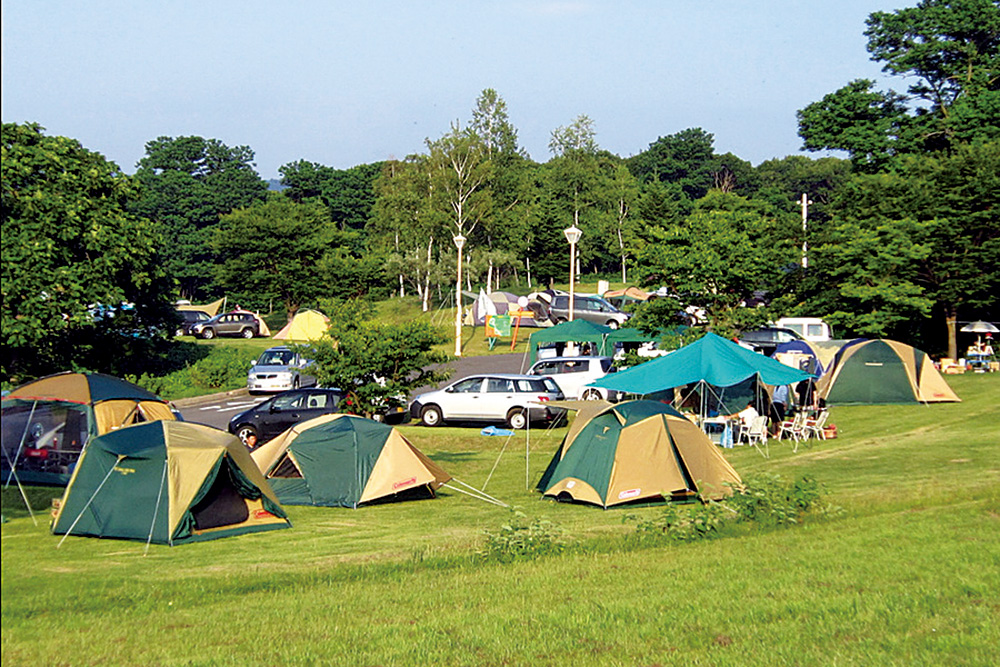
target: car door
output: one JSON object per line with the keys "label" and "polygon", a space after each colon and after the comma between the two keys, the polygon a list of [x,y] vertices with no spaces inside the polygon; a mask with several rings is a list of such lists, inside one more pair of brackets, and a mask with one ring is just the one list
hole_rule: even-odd
{"label": "car door", "polygon": [[261,414],[260,423],[260,440],[269,440],[296,423],[303,420],[304,393],[299,391],[292,391],[280,394],[270,401],[270,406]]}
{"label": "car door", "polygon": [[482,377],[474,377],[462,380],[451,386],[447,391],[449,395],[448,400],[441,405],[445,418],[452,419],[471,419],[478,418],[483,412],[483,402],[482,386],[484,381]]}
{"label": "car door", "polygon": [[485,385],[485,394],[481,403],[482,415],[478,418],[493,420],[505,420],[509,409],[519,403],[516,384],[514,380],[505,378],[487,378]]}

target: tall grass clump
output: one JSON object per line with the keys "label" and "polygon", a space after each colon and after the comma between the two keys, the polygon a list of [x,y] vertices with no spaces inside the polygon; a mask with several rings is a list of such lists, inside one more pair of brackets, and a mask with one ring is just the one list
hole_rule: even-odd
{"label": "tall grass clump", "polygon": [[538,517],[529,519],[523,512],[511,509],[511,517],[497,530],[486,529],[484,548],[480,553],[484,559],[499,562],[511,562],[530,559],[542,556],[562,553],[566,550],[565,532],[561,526],[544,518]]}

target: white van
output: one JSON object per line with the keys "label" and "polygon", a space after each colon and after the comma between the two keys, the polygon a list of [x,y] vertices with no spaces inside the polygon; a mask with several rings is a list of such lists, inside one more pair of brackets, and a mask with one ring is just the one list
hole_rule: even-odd
{"label": "white van", "polygon": [[817,342],[827,341],[832,339],[832,333],[829,325],[819,318],[796,318],[783,318],[779,319],[775,322],[775,326],[789,329],[796,332],[806,340]]}

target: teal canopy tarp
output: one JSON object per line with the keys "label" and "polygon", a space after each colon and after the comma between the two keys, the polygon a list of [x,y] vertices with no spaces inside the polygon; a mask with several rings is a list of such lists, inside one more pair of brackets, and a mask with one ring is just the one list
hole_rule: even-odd
{"label": "teal canopy tarp", "polygon": [[809,374],[753,352],[712,333],[708,333],[700,339],[670,354],[617,373],[610,374],[589,385],[642,395],[699,382],[704,382],[717,387],[726,387],[734,385],[755,375],[763,382],[770,385],[781,385],[792,384],[810,378]]}
{"label": "teal canopy tarp", "polygon": [[604,345],[605,337],[613,331],[610,327],[596,324],[581,319],[562,323],[550,328],[530,334],[529,345],[531,353],[531,362],[535,362],[537,348],[546,343],[570,342],[591,343],[597,354],[605,355]]}

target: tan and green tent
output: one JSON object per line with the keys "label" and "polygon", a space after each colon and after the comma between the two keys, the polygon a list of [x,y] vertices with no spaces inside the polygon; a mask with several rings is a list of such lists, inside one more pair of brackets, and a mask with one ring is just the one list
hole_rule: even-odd
{"label": "tan and green tent", "polygon": [[742,484],[740,477],[703,432],[669,405],[650,400],[638,400],[619,403],[585,402],[538,485],[538,489],[547,497],[593,504],[606,508],[629,503],[691,498],[697,494],[710,498],[719,498],[733,494],[733,487]]}
{"label": "tan and green tent", "polygon": [[297,424],[252,452],[253,459],[264,473],[281,502],[291,505],[306,505],[352,507],[383,501],[433,497],[436,490],[452,478],[409,442],[392,426],[352,415],[328,414]]}
{"label": "tan and green tent", "polygon": [[171,545],[257,531],[290,527],[284,510],[242,443],[233,435],[204,425],[175,421],[160,421],[130,426],[92,439],[80,459],[64,495],[51,529],[55,534],[130,539]]}
{"label": "tan and green tent", "polygon": [[65,486],[82,451],[91,438],[136,423],[176,419],[169,404],[147,390],[124,380],[104,374],[63,372],[22,385],[2,398],[2,468],[5,481],[12,467],[22,482]]}
{"label": "tan and green tent", "polygon": [[859,340],[845,345],[835,358],[832,365],[817,384],[818,395],[829,405],[862,404],[891,404],[957,402],[961,400],[947,384],[927,354],[906,344],[891,340]]}

